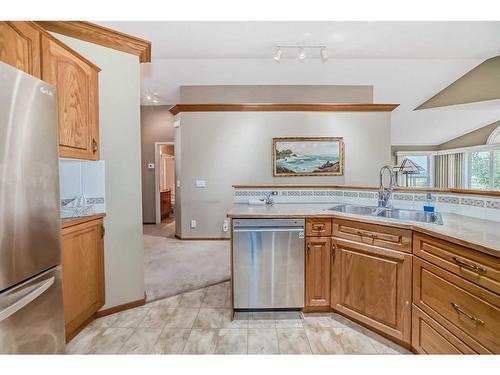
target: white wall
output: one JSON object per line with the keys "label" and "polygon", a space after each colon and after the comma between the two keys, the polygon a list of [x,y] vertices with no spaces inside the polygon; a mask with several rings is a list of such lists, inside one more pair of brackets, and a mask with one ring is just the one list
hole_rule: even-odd
{"label": "white wall", "polygon": [[104,309],[144,298],[143,252],[142,233],[141,181],[140,110],[140,68],[137,56],[132,55],[60,35],[55,36],[94,63],[102,69],[99,75],[99,107],[101,159],[105,160],[106,227],[105,248],[106,303]]}
{"label": "white wall", "polygon": [[[185,237],[223,237],[227,235],[222,230],[222,225],[233,199],[232,184],[301,183],[321,183],[367,185],[377,185],[380,166],[390,163],[390,131],[391,113],[331,112],[208,112],[203,113],[180,113],[180,126],[176,133],[176,148],[177,162],[181,164],[177,171],[181,182],[180,195],[177,193],[176,207],[177,221],[178,235]],[[345,175],[333,177],[272,177],[272,138],[287,136],[338,136],[344,138],[345,148]],[[196,179],[206,180],[207,188],[195,188]],[[193,219],[197,221],[197,229],[191,229],[189,223]]]}
{"label": "white wall", "polygon": [[450,108],[416,111],[412,110],[482,61],[475,59],[455,59],[451,60],[435,59],[330,59],[324,64],[318,59],[309,59],[304,63],[294,60],[287,60],[277,63],[271,59],[156,59],[150,64],[141,64],[142,88],[156,92],[162,96],[166,103],[179,103],[179,86],[196,85],[373,85],[374,89],[373,103],[401,103],[400,107],[393,113],[391,137],[392,145],[439,144],[496,121],[500,116],[500,107],[496,110],[466,110]]}

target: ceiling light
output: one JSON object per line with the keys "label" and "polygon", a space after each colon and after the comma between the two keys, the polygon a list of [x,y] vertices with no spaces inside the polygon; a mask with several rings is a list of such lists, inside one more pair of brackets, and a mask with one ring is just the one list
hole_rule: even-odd
{"label": "ceiling light", "polygon": [[328,59],[329,58],[328,53],[325,47],[321,48],[320,52],[321,58],[323,62],[326,62]]}
{"label": "ceiling light", "polygon": [[146,98],[148,101],[152,100],[152,99],[151,95],[147,95]]}
{"label": "ceiling light", "polygon": [[273,58],[274,58],[275,61],[278,62],[280,61],[282,55],[282,51],[281,48],[278,48]]}
{"label": "ceiling light", "polygon": [[304,48],[300,48],[299,52],[298,57],[301,62],[305,61],[306,57],[306,54]]}

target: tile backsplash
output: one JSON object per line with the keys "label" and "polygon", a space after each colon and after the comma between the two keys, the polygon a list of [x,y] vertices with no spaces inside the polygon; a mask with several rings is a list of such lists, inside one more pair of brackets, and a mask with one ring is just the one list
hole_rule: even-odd
{"label": "tile backsplash", "polygon": [[61,203],[65,203],[76,197],[84,196],[86,199],[86,204],[94,206],[94,213],[100,213],[105,212],[105,164],[104,160],[96,161],[89,161],[65,159],[60,159],[60,191]]}
{"label": "tile backsplash", "polygon": [[[377,193],[373,191],[350,189],[343,189],[339,188],[333,189],[290,189],[280,188],[272,189],[268,188],[264,189],[244,189],[238,188],[234,190],[234,203],[248,203],[248,199],[254,199],[263,197],[271,191],[277,191],[278,195],[272,197],[276,203],[347,203],[365,205],[377,205]],[[485,196],[474,196],[463,194],[439,193],[432,193],[432,200],[435,202],[436,210],[442,212],[454,213],[469,216],[500,222],[500,198]],[[425,194],[409,192],[394,192],[391,198],[392,205],[397,208],[401,208],[422,210],[425,202],[427,198]]]}

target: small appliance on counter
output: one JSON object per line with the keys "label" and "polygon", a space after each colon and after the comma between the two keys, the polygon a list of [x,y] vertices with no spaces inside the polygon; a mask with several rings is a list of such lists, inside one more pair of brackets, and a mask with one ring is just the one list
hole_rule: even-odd
{"label": "small appliance on counter", "polygon": [[0,61],[0,279],[0,354],[48,354],[64,352],[65,342],[61,277],[59,169],[58,150],[56,88]]}

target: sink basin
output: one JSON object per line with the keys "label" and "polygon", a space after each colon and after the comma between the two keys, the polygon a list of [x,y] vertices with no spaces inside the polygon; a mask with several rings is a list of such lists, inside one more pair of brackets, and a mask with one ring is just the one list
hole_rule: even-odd
{"label": "sink basin", "polygon": [[439,224],[443,224],[441,215],[438,213],[432,213],[420,211],[413,210],[397,209],[389,209],[385,210],[382,210],[376,213],[376,216],[393,219],[397,219],[401,220],[428,223]]}
{"label": "sink basin", "polygon": [[443,225],[442,216],[438,213],[430,213],[416,210],[398,209],[387,209],[370,206],[366,206],[347,204],[339,204],[327,209],[327,210],[351,214],[376,217],[408,221],[436,224]]}
{"label": "sink basin", "polygon": [[367,206],[356,205],[346,204],[340,204],[329,208],[328,209],[328,210],[333,211],[351,214],[362,215],[371,215],[375,213],[378,209],[377,207]]}

